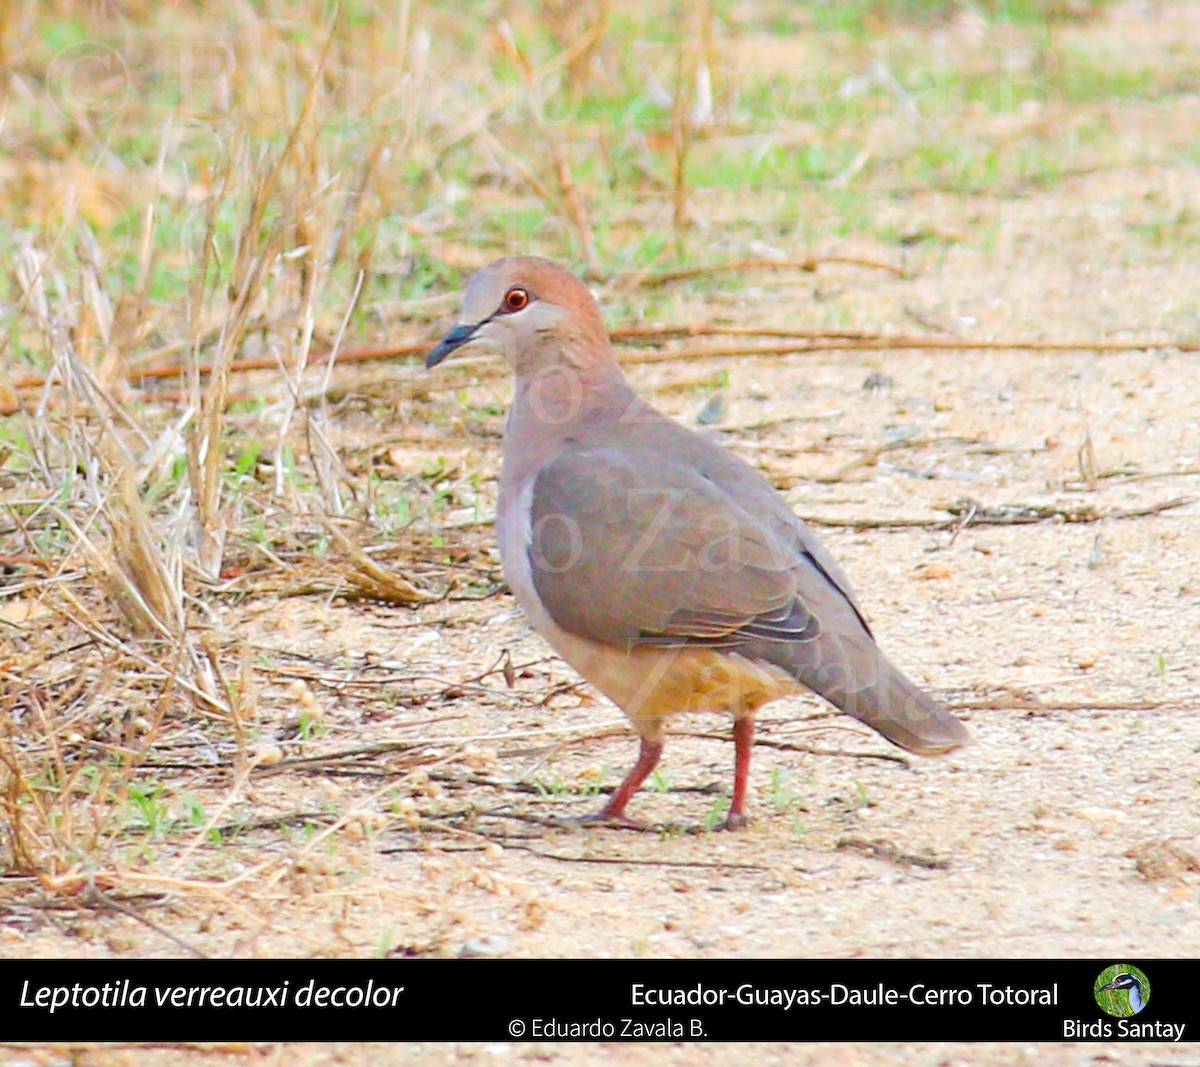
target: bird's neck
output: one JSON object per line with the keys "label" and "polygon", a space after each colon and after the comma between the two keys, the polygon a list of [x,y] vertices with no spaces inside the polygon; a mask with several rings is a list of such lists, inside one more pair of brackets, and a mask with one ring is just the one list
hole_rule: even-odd
{"label": "bird's neck", "polygon": [[502,486],[522,481],[533,474],[542,463],[559,452],[566,442],[600,426],[621,421],[631,409],[642,403],[629,385],[614,359],[575,362],[564,358],[525,374],[518,368],[515,393],[509,412],[504,436],[510,440],[521,438],[522,449],[506,448],[501,475]]}

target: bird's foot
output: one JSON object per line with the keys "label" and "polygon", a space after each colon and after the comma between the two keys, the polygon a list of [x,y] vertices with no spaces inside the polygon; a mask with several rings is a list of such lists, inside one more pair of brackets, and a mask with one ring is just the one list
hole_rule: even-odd
{"label": "bird's foot", "polygon": [[750,817],[742,812],[735,813],[731,812],[723,822],[719,824],[716,828],[721,830],[734,831],[745,829],[750,825]]}
{"label": "bird's foot", "polygon": [[631,818],[621,813],[610,813],[605,808],[597,812],[580,816],[563,818],[563,824],[582,827],[599,826],[620,829],[643,831],[651,829],[647,824]]}

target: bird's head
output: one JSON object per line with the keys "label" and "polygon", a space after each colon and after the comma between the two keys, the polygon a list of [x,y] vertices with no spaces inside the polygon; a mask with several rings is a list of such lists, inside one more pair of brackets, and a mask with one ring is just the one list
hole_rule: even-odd
{"label": "bird's head", "polygon": [[609,344],[598,307],[582,281],[562,265],[540,257],[515,256],[499,259],[477,271],[468,281],[457,323],[426,356],[425,367],[432,368],[456,351],[470,347],[501,354],[520,377],[530,378],[540,372],[568,365],[584,373],[592,363],[612,362]]}
{"label": "bird's head", "polygon": [[1141,989],[1141,983],[1139,979],[1131,973],[1125,972],[1121,972],[1114,976],[1114,978],[1105,985],[1100,987],[1101,990],[1137,989]]}

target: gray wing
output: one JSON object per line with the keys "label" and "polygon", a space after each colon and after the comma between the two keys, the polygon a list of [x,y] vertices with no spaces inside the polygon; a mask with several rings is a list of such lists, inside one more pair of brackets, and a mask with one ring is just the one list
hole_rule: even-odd
{"label": "gray wing", "polygon": [[687,468],[652,461],[614,446],[568,451],[543,466],[535,478],[531,500],[529,556],[536,592],[556,624],[569,632],[608,644],[738,644],[748,639],[793,641],[810,639],[820,627],[797,593],[795,554],[709,480]]}
{"label": "gray wing", "polygon": [[677,465],[708,481],[722,492],[723,496],[770,533],[774,539],[795,557],[798,589],[801,599],[820,601],[831,595],[847,602],[863,627],[870,631],[847,575],[803,521],[792,512],[776,489],[761,472],[706,436],[689,430],[639,401],[618,424],[604,428],[601,443],[645,458],[651,466],[660,454],[670,454]]}
{"label": "gray wing", "polygon": [[705,450],[696,458],[705,476],[726,492],[734,495],[740,505],[771,530],[776,538],[810,565],[799,574],[801,596],[810,590],[819,597],[823,591],[806,584],[810,582],[817,586],[831,585],[850,605],[864,627],[870,631],[851,583],[842,568],[806,524],[792,512],[779,493],[761,472],[747,464],[734,454],[714,446]]}

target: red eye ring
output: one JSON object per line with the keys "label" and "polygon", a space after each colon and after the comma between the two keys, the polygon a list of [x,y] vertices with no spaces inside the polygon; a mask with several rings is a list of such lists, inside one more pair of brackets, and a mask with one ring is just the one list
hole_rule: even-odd
{"label": "red eye ring", "polygon": [[511,312],[515,312],[523,309],[528,305],[530,298],[528,291],[520,287],[514,287],[507,292],[504,298],[504,310]]}

